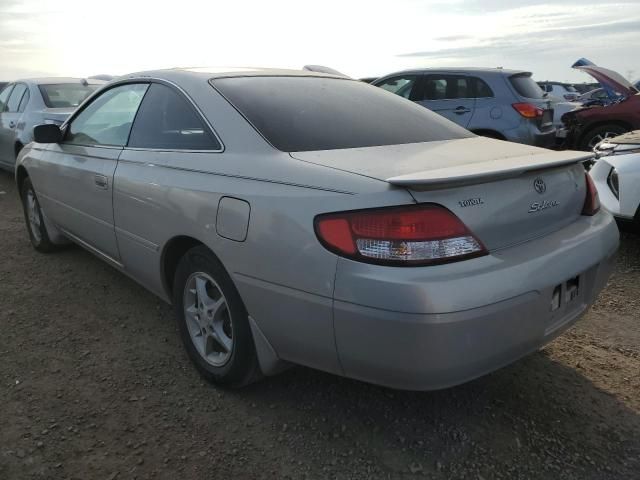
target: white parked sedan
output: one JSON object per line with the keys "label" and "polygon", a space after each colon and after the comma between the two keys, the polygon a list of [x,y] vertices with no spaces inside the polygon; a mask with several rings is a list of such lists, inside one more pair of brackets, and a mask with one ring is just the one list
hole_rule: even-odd
{"label": "white parked sedan", "polygon": [[596,148],[597,160],[590,173],[598,188],[603,206],[611,212],[622,223],[630,223],[636,227],[640,227],[640,131],[635,131],[616,137],[607,139],[599,144]]}

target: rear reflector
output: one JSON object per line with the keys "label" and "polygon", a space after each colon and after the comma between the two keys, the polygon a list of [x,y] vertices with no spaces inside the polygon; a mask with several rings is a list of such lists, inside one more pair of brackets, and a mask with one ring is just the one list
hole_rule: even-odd
{"label": "rear reflector", "polygon": [[582,215],[591,216],[595,215],[600,209],[600,204],[599,195],[596,187],[590,175],[587,173],[585,174],[586,182],[586,196],[585,201],[582,212]]}
{"label": "rear reflector", "polygon": [[511,105],[520,115],[526,118],[537,118],[543,116],[544,110],[540,108],[535,105],[528,103],[515,103]]}
{"label": "rear reflector", "polygon": [[327,214],[316,217],[315,222],[316,234],[325,247],[340,255],[364,262],[397,265],[425,265],[449,262],[485,255],[487,251],[482,244],[454,214],[442,206],[431,204],[406,207],[398,207]]}

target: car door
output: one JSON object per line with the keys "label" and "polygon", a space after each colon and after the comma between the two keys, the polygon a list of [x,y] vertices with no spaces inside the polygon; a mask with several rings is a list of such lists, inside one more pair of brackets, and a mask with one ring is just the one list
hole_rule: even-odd
{"label": "car door", "polygon": [[119,84],[103,92],[72,118],[64,128],[62,143],[50,145],[45,155],[46,160],[39,168],[39,177],[45,177],[46,181],[39,180],[40,196],[46,195],[47,207],[56,224],[69,236],[86,247],[114,262],[119,263],[119,253],[114,228],[112,197],[113,178],[119,156],[128,139],[135,115],[148,87],[146,83]]}
{"label": "car door", "polygon": [[16,133],[21,115],[20,108],[21,101],[27,90],[27,86],[22,83],[16,83],[13,87],[0,115],[0,159],[5,167],[13,167],[15,163],[15,159],[16,153],[15,149],[16,141]]}
{"label": "car door", "polygon": [[[122,261],[129,274],[153,291],[163,294],[163,289],[157,269],[160,264],[160,246],[166,241],[167,231],[177,223],[170,218],[180,219],[194,217],[216,219],[219,198],[217,194],[209,194],[209,201],[202,202],[203,195],[219,182],[221,187],[229,182],[225,178],[194,174],[212,163],[211,152],[222,152],[222,145],[204,118],[183,92],[172,86],[161,83],[152,83],[139,109],[128,142],[120,157],[114,180],[115,185],[113,202],[116,233]],[[175,184],[181,184],[183,188],[175,188]]]}
{"label": "car door", "polygon": [[473,131],[478,130],[491,130],[500,133],[505,126],[504,121],[499,118],[503,115],[496,115],[496,109],[500,109],[501,106],[496,101],[495,94],[489,85],[482,79],[478,77],[469,75],[471,83],[474,100],[474,112],[469,122],[467,123],[466,128]]}
{"label": "car door", "polygon": [[443,74],[431,73],[426,75],[422,83],[421,93],[417,102],[433,111],[466,128],[467,128],[474,114],[475,100],[473,97],[473,87],[470,78],[464,75],[454,74]]}

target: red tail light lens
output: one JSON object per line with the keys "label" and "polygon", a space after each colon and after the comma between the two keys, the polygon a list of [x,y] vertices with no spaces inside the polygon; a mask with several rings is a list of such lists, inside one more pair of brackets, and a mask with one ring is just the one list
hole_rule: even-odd
{"label": "red tail light lens", "polygon": [[529,119],[535,118],[542,117],[544,110],[540,108],[535,105],[528,103],[515,103],[511,105],[520,115],[526,118],[531,118]]}
{"label": "red tail light lens", "polygon": [[320,215],[315,220],[316,234],[325,247],[339,255],[370,263],[397,265],[426,265],[450,262],[484,255],[488,253],[483,245],[455,215],[444,207],[432,204],[418,206],[385,208]]}
{"label": "red tail light lens", "polygon": [[585,201],[582,212],[582,215],[591,216],[595,215],[600,209],[600,204],[599,195],[596,187],[590,175],[587,173],[585,174],[586,182],[586,196]]}

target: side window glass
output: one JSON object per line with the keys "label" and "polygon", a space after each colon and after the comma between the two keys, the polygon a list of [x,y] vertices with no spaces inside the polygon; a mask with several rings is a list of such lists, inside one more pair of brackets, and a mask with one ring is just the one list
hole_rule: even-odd
{"label": "side window glass", "polygon": [[431,76],[427,78],[425,83],[424,98],[426,100],[439,100],[446,99],[447,90],[448,82],[446,78],[439,78]]}
{"label": "side window glass", "polygon": [[12,86],[11,84],[7,86],[0,92],[0,113],[6,111],[6,107],[9,96],[10,95],[13,88],[13,84]]}
{"label": "side window glass", "polygon": [[150,86],[141,105],[130,136],[128,146],[134,148],[164,149],[171,150],[219,150],[221,146],[197,113],[192,105],[182,95],[165,85],[155,83]]}
{"label": "side window glass", "polygon": [[465,77],[459,77],[455,79],[455,89],[451,93],[451,98],[473,98],[472,92],[470,86],[470,82],[469,78]]}
{"label": "side window glass", "polygon": [[27,88],[25,84],[17,84],[14,88],[8,100],[7,105],[6,111],[11,112],[18,112],[18,108],[24,94]]}
{"label": "side window glass", "polygon": [[475,77],[474,76],[473,80],[475,91],[474,97],[478,98],[482,98],[495,97],[493,92],[486,82],[479,78]]}
{"label": "side window glass", "polygon": [[20,113],[24,112],[27,106],[30,99],[30,94],[29,89],[27,89],[24,94],[18,108],[18,110]]}
{"label": "side window glass", "polygon": [[126,84],[108,90],[94,99],[70,124],[65,137],[65,142],[70,144],[89,145],[124,146],[127,142],[135,115],[147,89],[149,84]]}
{"label": "side window glass", "polygon": [[382,83],[375,85],[378,87],[408,99],[410,98],[413,88],[416,83],[418,76],[416,75],[408,75],[404,76],[395,77],[386,80]]}
{"label": "side window glass", "polygon": [[434,75],[426,77],[424,99],[429,100],[459,99],[466,98],[472,98],[472,93],[471,82],[469,78],[461,76],[439,76]]}

